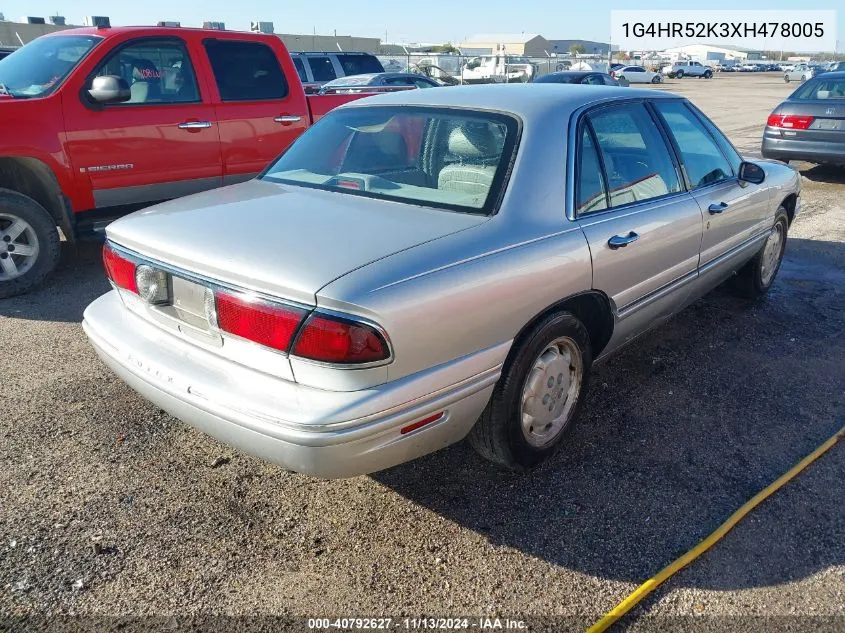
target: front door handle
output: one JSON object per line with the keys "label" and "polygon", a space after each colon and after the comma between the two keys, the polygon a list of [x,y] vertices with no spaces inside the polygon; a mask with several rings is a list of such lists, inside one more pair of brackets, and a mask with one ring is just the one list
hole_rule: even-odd
{"label": "front door handle", "polygon": [[716,214],[720,214],[728,208],[728,203],[722,202],[716,204],[711,204],[708,208],[708,210],[711,215]]}
{"label": "front door handle", "polygon": [[616,249],[627,246],[629,244],[638,240],[639,238],[638,234],[631,230],[626,236],[616,235],[612,237],[608,240],[608,246],[612,249]]}
{"label": "front door handle", "polygon": [[286,124],[299,122],[303,118],[298,115],[282,115],[274,118],[274,121],[278,123]]}
{"label": "front door handle", "polygon": [[204,129],[212,127],[212,123],[208,121],[187,121],[177,125],[178,128],[187,130]]}

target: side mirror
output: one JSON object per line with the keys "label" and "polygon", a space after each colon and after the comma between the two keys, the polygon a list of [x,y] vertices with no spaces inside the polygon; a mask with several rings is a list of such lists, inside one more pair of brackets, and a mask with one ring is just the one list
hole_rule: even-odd
{"label": "side mirror", "polygon": [[88,92],[91,97],[98,103],[121,103],[131,100],[131,91],[127,82],[123,78],[116,76],[110,75],[108,76],[100,76],[93,79],[92,85]]}
{"label": "side mirror", "polygon": [[761,184],[765,179],[765,172],[761,166],[751,162],[742,162],[739,169],[739,177],[740,181],[748,182],[754,184]]}

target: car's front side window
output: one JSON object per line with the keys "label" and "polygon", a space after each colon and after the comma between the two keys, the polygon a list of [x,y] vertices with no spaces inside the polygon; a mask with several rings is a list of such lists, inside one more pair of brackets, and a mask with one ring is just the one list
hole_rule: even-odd
{"label": "car's front side window", "polygon": [[658,100],[654,106],[663,118],[676,143],[681,159],[692,189],[695,189],[732,178],[734,171],[718,146],[705,127],[682,101]]}
{"label": "car's front side window", "polygon": [[604,175],[608,190],[611,207],[617,207],[674,193],[681,191],[681,183],[666,144],[655,125],[655,121],[641,102],[601,108],[589,114],[588,118],[595,133],[604,168]]}

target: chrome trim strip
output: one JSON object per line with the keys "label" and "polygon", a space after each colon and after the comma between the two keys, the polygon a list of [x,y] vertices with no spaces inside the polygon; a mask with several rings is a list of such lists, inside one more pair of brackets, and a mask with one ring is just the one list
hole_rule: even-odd
{"label": "chrome trim strip", "polygon": [[668,295],[672,292],[692,281],[698,277],[698,270],[693,270],[678,278],[625,306],[617,311],[617,318],[621,320],[627,317],[641,309]]}
{"label": "chrome trim strip", "polygon": [[712,259],[705,264],[700,264],[698,270],[700,274],[707,273],[711,269],[742,252],[750,247],[755,245],[755,242],[761,241],[766,238],[767,234],[771,229],[767,228],[765,232],[751,237],[736,246]]}
{"label": "chrome trim strip", "polygon": [[222,177],[213,177],[125,187],[104,189],[94,189],[93,194],[96,208],[108,207],[167,200],[217,188],[222,185]]}

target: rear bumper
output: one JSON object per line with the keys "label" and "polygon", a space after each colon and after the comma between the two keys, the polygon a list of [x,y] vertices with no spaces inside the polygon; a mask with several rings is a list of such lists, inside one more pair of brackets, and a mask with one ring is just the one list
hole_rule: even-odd
{"label": "rear bumper", "polygon": [[783,160],[798,160],[817,163],[824,163],[845,164],[845,143],[828,142],[798,139],[775,138],[764,134],[761,149],[762,157]]}
{"label": "rear bumper", "polygon": [[[509,342],[421,373],[369,389],[355,392],[335,392],[310,388],[264,374],[192,345],[133,314],[125,308],[114,291],[96,300],[86,310],[83,326],[98,355],[124,381],[159,408],[226,443],[295,471],[328,478],[347,477],[377,471],[418,457],[458,441],[465,437],[483,410],[498,379]],[[443,411],[442,418],[407,434],[400,434],[400,428]],[[452,382],[433,390],[445,380]]]}

